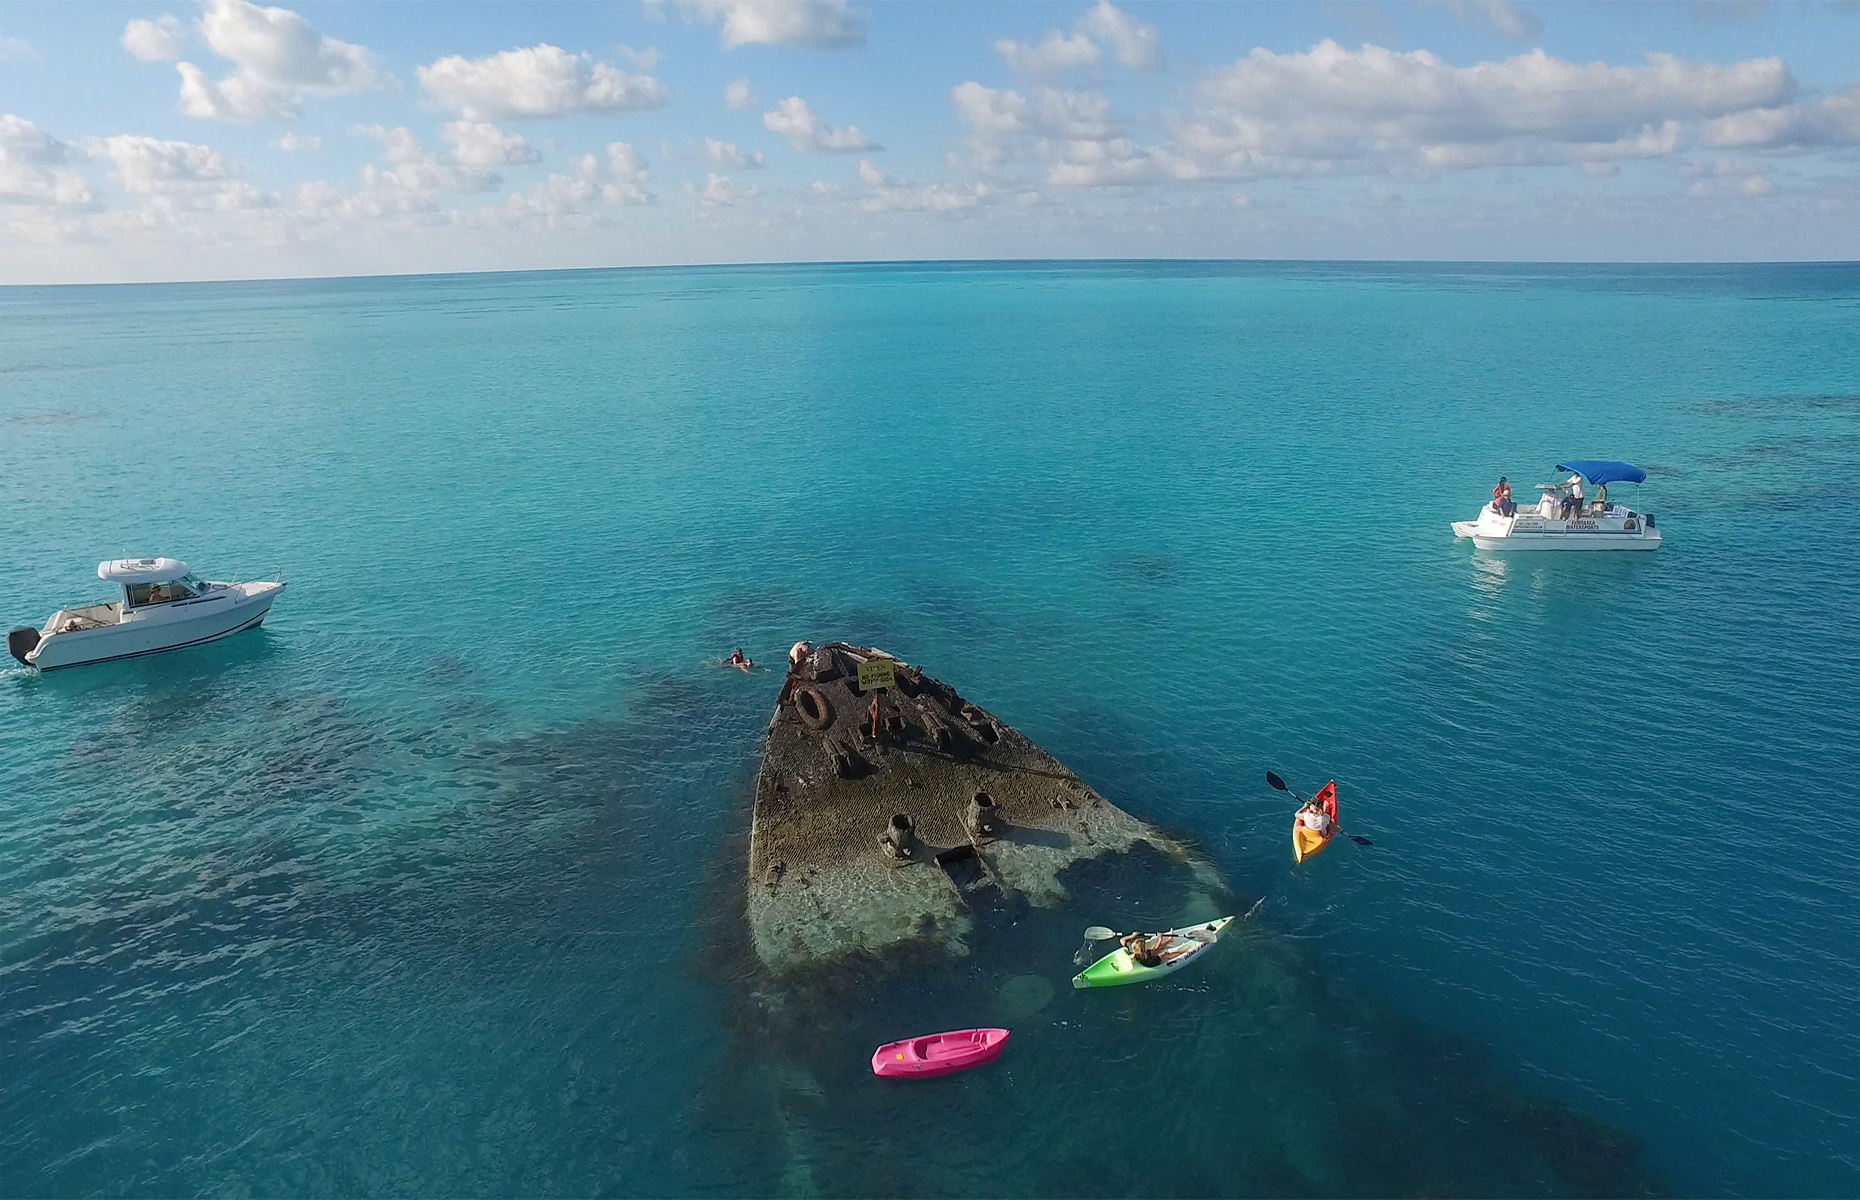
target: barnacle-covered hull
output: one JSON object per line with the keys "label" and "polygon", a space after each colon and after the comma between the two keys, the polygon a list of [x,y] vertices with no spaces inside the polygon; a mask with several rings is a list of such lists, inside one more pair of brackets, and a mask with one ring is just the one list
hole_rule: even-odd
{"label": "barnacle-covered hull", "polygon": [[878,952],[913,939],[928,939],[962,955],[978,912],[1025,904],[1058,907],[1068,899],[1060,873],[1085,858],[1127,851],[1144,840],[1220,887],[1210,867],[1160,832],[1114,806],[1018,731],[916,668],[893,660],[894,687],[860,690],[859,666],[892,657],[873,649],[832,642],[796,656],[770,722],[756,792],[749,858],[748,909],[756,951],[766,965],[779,970],[856,951]]}

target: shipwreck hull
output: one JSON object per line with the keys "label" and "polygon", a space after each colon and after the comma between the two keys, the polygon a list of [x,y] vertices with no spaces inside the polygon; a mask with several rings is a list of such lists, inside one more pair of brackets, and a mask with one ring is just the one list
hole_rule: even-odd
{"label": "shipwreck hull", "polygon": [[895,688],[860,690],[858,665],[890,655],[836,642],[806,653],[791,668],[768,726],[752,818],[747,906],[755,949],[763,963],[776,971],[854,952],[878,953],[908,941],[926,938],[964,955],[975,920],[1030,904],[1058,908],[1068,899],[1059,874],[1072,864],[1099,855],[1124,852],[1143,840],[1203,878],[1211,892],[1222,887],[1211,866],[1162,833],[1111,804],[1024,735],[940,682],[894,659]]}

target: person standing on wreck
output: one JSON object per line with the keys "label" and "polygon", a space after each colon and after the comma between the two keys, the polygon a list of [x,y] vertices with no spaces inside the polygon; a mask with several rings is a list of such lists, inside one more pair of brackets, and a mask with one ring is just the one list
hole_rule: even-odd
{"label": "person standing on wreck", "polygon": [[874,690],[867,714],[870,724],[870,736],[873,743],[881,748],[887,748],[888,742],[887,731],[884,724],[884,713],[881,701],[882,691]]}

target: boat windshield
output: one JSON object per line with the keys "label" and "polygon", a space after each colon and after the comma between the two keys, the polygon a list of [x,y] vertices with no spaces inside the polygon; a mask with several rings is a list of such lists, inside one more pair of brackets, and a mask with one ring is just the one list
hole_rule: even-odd
{"label": "boat windshield", "polygon": [[163,583],[143,583],[126,585],[126,593],[129,607],[137,607],[167,603],[190,598],[197,594],[198,582],[190,576],[184,579]]}

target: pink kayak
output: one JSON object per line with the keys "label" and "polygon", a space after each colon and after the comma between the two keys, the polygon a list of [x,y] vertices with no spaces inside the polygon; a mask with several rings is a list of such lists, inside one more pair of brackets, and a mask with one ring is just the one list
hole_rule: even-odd
{"label": "pink kayak", "polygon": [[1010,1032],[1005,1028],[979,1028],[942,1033],[891,1043],[878,1048],[872,1056],[872,1070],[878,1076],[924,1078],[945,1075],[989,1062],[999,1055]]}

